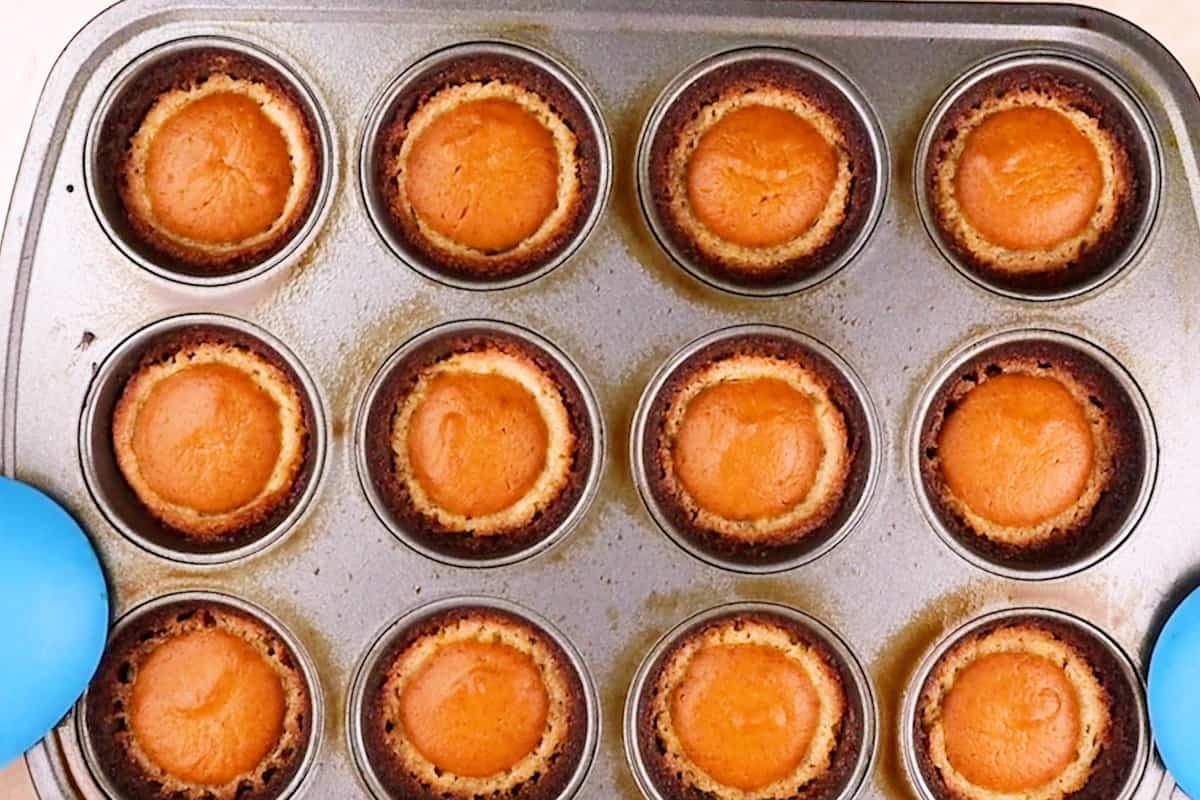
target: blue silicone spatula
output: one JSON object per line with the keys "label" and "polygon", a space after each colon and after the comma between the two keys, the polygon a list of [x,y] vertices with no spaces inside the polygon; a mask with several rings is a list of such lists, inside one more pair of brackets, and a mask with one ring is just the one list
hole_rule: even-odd
{"label": "blue silicone spatula", "polygon": [[26,484],[0,477],[0,767],[10,762],[46,735],[62,718],[85,689],[98,664],[104,648],[109,622],[108,594],[103,572],[86,534],[65,510],[43,493]]}
{"label": "blue silicone spatula", "polygon": [[1192,592],[1171,615],[1154,647],[1148,679],[1148,702],[1152,728],[1157,746],[1165,764],[1179,786],[1191,797],[1200,797],[1200,588]]}

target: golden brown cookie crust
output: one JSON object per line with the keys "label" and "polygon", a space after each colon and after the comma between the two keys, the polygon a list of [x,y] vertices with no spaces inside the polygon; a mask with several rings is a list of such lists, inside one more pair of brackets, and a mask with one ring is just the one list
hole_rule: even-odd
{"label": "golden brown cookie crust", "polygon": [[[86,697],[88,735],[102,771],[127,800],[271,800],[279,796],[297,773],[312,736],[312,697],[297,656],[272,629],[242,610],[211,600],[183,600],[151,610],[123,629],[110,643]],[[240,776],[221,786],[208,786],[178,780],[151,762],[139,745],[125,716],[139,664],[162,642],[180,634],[206,629],[219,629],[246,641],[277,671],[284,689],[285,709],[283,733],[273,749],[251,773]]]}

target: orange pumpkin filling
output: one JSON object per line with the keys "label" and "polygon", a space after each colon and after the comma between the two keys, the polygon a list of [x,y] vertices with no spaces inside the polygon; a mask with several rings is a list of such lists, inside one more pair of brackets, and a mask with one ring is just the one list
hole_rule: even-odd
{"label": "orange pumpkin filling", "polygon": [[546,464],[549,439],[548,427],[533,395],[523,385],[509,378],[494,374],[448,373],[435,374],[409,422],[407,433],[408,456],[417,481],[439,507],[456,514],[475,517],[499,512],[513,505],[532,489]]}
{"label": "orange pumpkin filling", "polygon": [[462,103],[442,113],[420,131],[412,145],[405,164],[405,190],[416,216],[435,232],[460,245],[488,253],[507,252],[535,233],[557,207],[559,159],[551,130],[516,102],[500,99],[484,99]]}
{"label": "orange pumpkin filling", "polygon": [[223,785],[254,770],[277,744],[283,729],[285,698],[281,680],[270,664],[251,645],[235,635],[217,628],[188,632],[164,641],[148,655],[135,674],[128,720],[137,743],[151,761],[174,778],[191,783],[212,786]]}
{"label": "orange pumpkin filling", "polygon": [[1055,780],[1072,762],[1077,754],[1080,729],[1079,700],[1062,667],[1041,656],[1023,653],[997,653],[980,657],[959,673],[943,704],[942,717],[948,761],[971,783],[992,791],[1008,793],[1033,790]]}
{"label": "orange pumpkin filling", "polygon": [[1090,424],[1081,405],[1061,383],[1051,378],[1007,373],[990,379],[968,392],[946,420],[938,439],[942,473],[950,491],[975,513],[996,524],[1010,526],[1037,525],[1070,508],[1083,494],[1093,469],[1095,446]]}
{"label": "orange pumpkin filling", "polygon": [[811,681],[801,665],[775,648],[750,644],[707,647],[696,653],[670,701],[671,720],[687,758],[708,776],[724,785],[747,791],[763,788],[792,774],[806,758],[819,720],[820,700]]}
{"label": "orange pumpkin filling", "polygon": [[227,513],[250,503],[267,487],[281,452],[282,428],[278,403],[243,371],[223,364],[210,363],[187,367],[157,382],[138,411],[131,442],[140,474],[153,491],[167,502],[207,514]]}
{"label": "orange pumpkin filling", "polygon": [[824,453],[812,400],[789,384],[773,377],[721,382],[702,390],[686,405],[673,446],[673,464],[683,486],[696,503],[713,514],[732,520],[766,519],[783,514],[803,500],[812,489]]}
{"label": "orange pumpkin filling", "polygon": [[1017,108],[993,113],[969,134],[955,172],[955,194],[968,221],[990,242],[1015,251],[1050,249],[1082,233],[1096,212],[1104,181],[1100,159],[1093,143],[1061,112],[1044,108]]}
{"label": "orange pumpkin filling", "polygon": [[210,245],[235,244],[267,231],[283,214],[294,176],[287,143],[279,127],[265,115],[258,102],[239,93],[219,92],[194,100],[173,113],[153,136],[145,163],[145,181],[153,213],[163,228],[177,236]]}
{"label": "orange pumpkin filling", "polygon": [[419,752],[440,770],[458,776],[482,778],[508,770],[535,750],[546,729],[550,701],[541,673],[531,657],[507,645],[477,641],[463,641],[440,646],[406,684],[400,696],[401,719],[404,732]]}
{"label": "orange pumpkin filling", "polygon": [[838,176],[838,158],[835,149],[811,123],[788,110],[762,105],[749,105],[725,114],[702,135],[687,164],[686,183],[688,200],[698,220],[719,237],[737,245],[758,248],[782,245],[804,234],[817,221],[833,190]]}

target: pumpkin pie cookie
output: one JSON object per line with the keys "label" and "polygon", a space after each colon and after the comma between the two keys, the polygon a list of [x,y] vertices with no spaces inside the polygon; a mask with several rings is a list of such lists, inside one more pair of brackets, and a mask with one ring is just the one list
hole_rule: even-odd
{"label": "pumpkin pie cookie", "polygon": [[311,470],[312,411],[293,372],[280,357],[250,337],[224,329],[196,326],[170,334],[150,347],[129,376],[112,415],[112,441],[118,468],[141,504],[167,528],[196,544],[236,546],[268,531],[292,510]]}
{"label": "pumpkin pie cookie", "polygon": [[717,278],[758,286],[787,283],[834,262],[865,224],[875,186],[875,162],[866,127],[846,97],[825,79],[800,66],[765,58],[735,62],[702,74],[673,101],[650,139],[650,200],[671,244],[701,269]]}
{"label": "pumpkin pie cookie", "polygon": [[951,249],[970,271],[1014,289],[1051,289],[1076,283],[1106,268],[1132,240],[1145,199],[1133,125],[1111,97],[1079,79],[1046,69],[1018,68],[982,80],[949,108],[935,130],[926,176],[934,219]]}
{"label": "pumpkin pie cookie", "polygon": [[274,630],[244,611],[215,601],[185,600],[159,607],[135,619],[112,640],[87,695],[87,732],[103,772],[125,799],[132,800],[267,800],[279,797],[298,771],[313,733],[311,690],[293,652]]}
{"label": "pumpkin pie cookie", "polygon": [[463,607],[435,614],[403,633],[368,678],[364,708],[364,740],[368,759],[384,787],[394,796],[417,800],[472,800],[481,796],[525,800],[557,800],[570,781],[584,756],[588,725],[584,684],[562,649],[541,628],[513,614],[493,608]]}
{"label": "pumpkin pie cookie", "polygon": [[156,64],[121,101],[103,132],[116,186],[132,232],[152,251],[197,274],[227,274],[258,263],[282,249],[302,227],[314,205],[322,164],[317,125],[290,82],[259,60],[230,51],[201,48]]}
{"label": "pumpkin pie cookie", "polygon": [[393,232],[434,269],[463,279],[498,280],[530,273],[561,255],[578,236],[599,196],[600,142],[584,108],[565,84],[530,60],[497,53],[464,55],[419,77],[402,91],[380,133],[377,177]]}

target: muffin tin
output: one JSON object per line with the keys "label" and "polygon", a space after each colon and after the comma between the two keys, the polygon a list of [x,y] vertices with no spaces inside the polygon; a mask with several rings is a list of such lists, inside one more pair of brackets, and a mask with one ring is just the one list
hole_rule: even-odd
{"label": "muffin tin", "polygon": [[[354,672],[387,622],[432,598],[474,594],[518,603],[549,620],[577,650],[597,686],[601,716],[595,760],[578,798],[637,798],[640,792],[626,762],[621,723],[624,701],[638,666],[661,635],[698,611],[729,601],[771,601],[796,608],[836,631],[866,668],[879,721],[877,756],[859,797],[916,797],[904,774],[902,701],[925,654],[945,633],[991,610],[1030,605],[1062,610],[1095,625],[1142,666],[1162,618],[1194,580],[1200,541],[1192,528],[1200,443],[1193,398],[1200,392],[1193,243],[1200,238],[1195,196],[1200,103],[1180,65],[1145,32],[1101,12],[1062,6],[847,3],[639,3],[611,0],[582,9],[550,1],[535,15],[516,3],[475,7],[456,0],[430,7],[382,2],[276,4],[197,0],[183,10],[167,0],[132,0],[99,16],[74,39],[50,76],[31,132],[0,254],[0,331],[8,345],[0,370],[0,471],[36,483],[63,501],[92,534],[112,581],[117,615],[175,590],[217,591],[264,608],[291,631],[313,660],[327,713],[305,796],[368,797],[353,757],[346,717]],[[405,70],[448,45],[498,39],[544,52],[591,93],[612,141],[612,190],[596,227],[565,264],[527,284],[498,292],[471,292],[430,281],[398,259],[374,228],[360,184],[359,154],[381,94]],[[439,322],[473,317],[519,324],[561,348],[595,391],[608,451],[594,501],[573,531],[535,558],[484,570],[444,565],[401,545],[375,515],[357,477],[355,419],[372,379],[395,348]],[[656,99],[694,64],[728,51],[758,46],[790,47],[845,77],[879,126],[888,190],[871,234],[843,268],[803,291],[783,298],[748,298],[706,286],[681,269],[659,245],[638,204],[637,142]],[[637,403],[654,372],[685,343],[734,324],[778,324],[807,334],[853,367],[875,409],[880,446],[871,494],[854,529],[819,559],[774,575],[745,575],[693,559],[658,530],[639,497],[627,447]],[[149,552],[118,532],[88,488],[77,435],[98,369],[132,335],[156,321],[195,311],[221,313],[275,336],[312,380],[328,421],[326,463],[306,516],[267,548],[226,565],[184,563]],[[1080,338],[1111,356],[1143,395],[1156,432],[1158,472],[1139,522],[1104,559],[1071,576],[1040,583],[992,575],[956,555],[929,526],[913,480],[911,443],[928,388],[965,347],[1013,329],[1048,329]],[[1040,303],[996,293],[958,274],[926,231],[913,171],[930,111],[966,75],[1000,55],[1079,59],[1122,88],[1142,114],[1160,179],[1144,242],[1129,265],[1082,295]],[[157,47],[195,36],[226,36],[289,66],[328,125],[324,212],[298,248],[252,278],[217,286],[149,272],[115,246],[89,197],[88,133],[119,75]],[[38,791],[45,798],[105,797],[87,765],[74,713],[28,757]],[[1173,785],[1153,756],[1131,798],[1171,797]]]}

